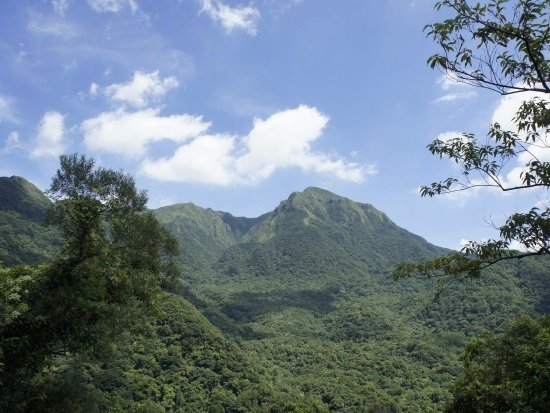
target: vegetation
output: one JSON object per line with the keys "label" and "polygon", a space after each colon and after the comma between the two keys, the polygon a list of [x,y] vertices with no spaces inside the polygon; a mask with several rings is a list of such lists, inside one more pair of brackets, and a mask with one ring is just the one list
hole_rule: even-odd
{"label": "vegetation", "polygon": [[47,210],[51,203],[49,199],[31,183],[20,177],[0,177],[0,261],[9,266],[20,264],[35,264],[53,259],[58,249],[60,242],[57,232],[51,228],[46,228],[43,221]]}
{"label": "vegetation", "polygon": [[[438,412],[462,399],[450,386],[463,371],[460,356],[466,341],[487,331],[504,332],[510,318],[525,313],[535,318],[550,308],[549,262],[532,260],[500,264],[487,272],[487,276],[466,285],[454,280],[449,282],[443,299],[434,299],[433,287],[424,280],[409,279],[395,284],[388,275],[394,263],[404,259],[424,259],[448,252],[396,226],[387,216],[370,205],[358,203],[314,187],[292,195],[273,211],[253,220],[185,204],[147,212],[129,176],[95,167],[89,159],[65,157],[50,194],[56,199],[49,216],[64,241],[56,261],[39,265],[0,268],[0,379],[4,411],[30,411],[39,404],[41,411],[167,412],[172,411],[315,412]],[[171,279],[172,241],[154,221],[153,214],[185,245],[176,261],[184,275],[185,286]],[[168,250],[158,250],[165,239]]]}
{"label": "vegetation", "polygon": [[[422,196],[432,196],[487,187],[505,191],[518,191],[536,188],[547,189],[550,185],[550,163],[546,161],[550,128],[550,62],[548,58],[550,51],[550,2],[546,0],[491,0],[474,4],[463,0],[444,0],[436,3],[436,9],[444,9],[452,13],[452,17],[441,22],[426,26],[427,33],[441,49],[441,53],[430,57],[427,62],[431,67],[440,69],[451,79],[495,91],[503,95],[528,92],[513,120],[514,130],[507,130],[497,123],[491,125],[485,144],[470,133],[445,141],[437,139],[427,147],[432,154],[454,161],[460,169],[461,177],[451,177],[421,188]],[[478,278],[482,270],[500,261],[533,256],[549,255],[550,251],[550,206],[534,206],[529,211],[512,214],[499,229],[500,239],[480,243],[470,242],[463,247],[462,254],[456,253],[419,263],[403,263],[396,268],[394,274],[398,279],[415,273],[425,276],[465,275]],[[523,165],[517,179],[506,179],[512,160],[522,161]],[[525,252],[510,250],[513,241],[519,243]]]}
{"label": "vegetation", "polygon": [[[449,282],[442,299],[434,299],[433,287],[425,281],[411,279],[395,284],[389,277],[393,263],[403,259],[423,259],[447,252],[396,226],[382,213],[369,205],[359,204],[318,188],[309,188],[301,193],[295,193],[232,242],[206,270],[186,278],[191,290],[201,301],[199,309],[209,309],[208,318],[227,334],[238,340],[248,356],[269,373],[268,377],[279,379],[278,387],[283,383],[325,403],[330,410],[345,412],[366,411],[439,412],[451,398],[449,387],[461,371],[460,352],[467,340],[488,330],[503,331],[512,317],[526,313],[534,316],[545,311],[549,298],[548,262],[531,260],[501,265],[489,271],[486,277],[466,285],[455,281]],[[200,224],[213,212],[195,207],[192,215],[186,216],[205,238],[204,247],[215,244],[218,236],[225,238],[227,233]],[[171,214],[185,214],[186,206],[170,206]],[[199,243],[188,254],[202,256]],[[162,221],[166,209],[156,211]]]}
{"label": "vegetation", "polygon": [[138,321],[138,316],[152,306],[162,284],[169,285],[176,274],[168,258],[176,253],[175,242],[145,209],[146,197],[144,193],[137,192],[132,178],[119,172],[94,167],[94,161],[73,155],[61,157],[61,166],[52,182],[50,193],[56,201],[48,211],[49,221],[57,227],[64,243],[59,258],[51,264],[33,268],[16,268],[5,272],[3,281],[14,290],[10,295],[13,301],[6,309],[9,315],[1,333],[3,346],[2,374],[0,398],[12,411],[25,410],[40,398],[40,392],[30,393],[33,381],[38,380],[44,369],[53,369],[59,358],[70,353],[73,360],[84,360],[88,358],[102,358],[112,344],[112,336]]}
{"label": "vegetation", "polygon": [[446,412],[526,412],[531,411],[544,412],[550,410],[550,397],[548,385],[550,381],[550,318],[546,316],[536,320],[526,317],[515,320],[505,333],[496,335],[489,333],[470,342],[465,349],[464,373],[452,388],[453,400]]}

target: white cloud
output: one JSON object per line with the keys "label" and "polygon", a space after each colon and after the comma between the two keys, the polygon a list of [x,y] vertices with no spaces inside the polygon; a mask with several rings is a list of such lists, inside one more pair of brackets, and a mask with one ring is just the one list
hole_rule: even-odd
{"label": "white cloud", "polygon": [[34,143],[34,147],[30,152],[30,156],[33,158],[48,156],[57,156],[63,153],[65,149],[64,136],[64,116],[59,113],[54,111],[46,112],[39,124],[37,136]]}
{"label": "white cloud", "polygon": [[[106,87],[104,93],[113,101],[122,102],[140,108],[157,102],[170,90],[179,86],[178,80],[174,77],[168,77],[161,79],[158,70],[150,73],[136,71],[131,80],[125,83],[115,84]],[[94,82],[90,87],[90,94],[97,94],[99,87]]]}
{"label": "white cloud", "polygon": [[[249,134],[238,141],[233,137],[225,135],[203,136],[177,150],[173,157],[156,160],[147,159],[142,165],[142,172],[158,180],[205,183],[221,185],[238,184],[255,184],[270,177],[276,170],[294,167],[307,171],[334,175],[340,179],[352,182],[363,182],[367,175],[373,175],[377,173],[375,165],[363,166],[345,160],[338,156],[314,152],[311,148],[312,143],[320,138],[328,122],[328,117],[320,113],[316,108],[301,106],[297,108],[286,110],[276,113],[265,120],[256,119]],[[208,169],[212,168],[212,173],[200,172],[203,168]]]}
{"label": "white cloud", "polygon": [[58,37],[69,38],[74,37],[79,34],[76,26],[62,19],[58,16],[45,16],[33,11],[29,11],[29,19],[26,27],[29,32],[40,35],[46,35]]}
{"label": "white cloud", "polygon": [[232,153],[234,149],[235,137],[224,135],[206,135],[198,138],[189,144],[179,147],[171,158],[162,158],[154,161],[146,160],[142,163],[141,171],[152,178],[163,181],[188,182],[199,182],[205,184],[226,185],[234,183],[240,179],[231,171],[234,160]]}
{"label": "white cloud", "polygon": [[447,74],[442,74],[437,80],[437,84],[439,85],[442,90],[449,90],[453,88],[462,87],[466,87],[467,85],[450,76]]}
{"label": "white cloud", "polygon": [[459,248],[457,249],[462,250],[462,248],[469,244],[470,240],[469,240],[462,238],[461,240],[460,238],[459,244]]}
{"label": "white cloud", "polygon": [[[516,164],[511,163],[499,176],[499,180],[502,186],[506,188],[520,187],[524,185],[522,177],[522,173],[526,170],[526,165],[533,160],[536,159],[542,162],[550,162],[550,143],[544,133],[534,145],[525,145],[528,150],[520,152],[516,159]],[[543,93],[529,92],[525,92],[502,96],[498,102],[491,118],[491,123],[496,123],[500,124],[501,128],[506,131],[518,132],[516,125],[513,120],[522,103],[537,97],[550,102],[550,98]],[[471,184],[485,186],[480,186],[463,191],[446,194],[443,198],[459,206],[464,206],[467,200],[473,196],[477,195],[481,190],[485,189],[504,196],[509,196],[512,192],[503,192],[499,188],[494,186],[495,183],[491,181],[485,181],[481,178],[471,178]],[[443,133],[437,136],[437,139],[447,141],[453,138],[460,137],[464,138],[461,133],[453,131]]]}
{"label": "white cloud", "polygon": [[0,95],[0,122],[6,121],[12,123],[18,123],[18,120],[11,108],[11,99]]}
{"label": "white cloud", "polygon": [[231,32],[235,30],[244,30],[251,35],[255,35],[257,31],[257,23],[261,16],[259,10],[253,7],[238,7],[234,8],[216,0],[201,0],[202,6],[201,12],[205,12],[215,21],[222,25],[222,26],[227,32]]}
{"label": "white cloud", "polygon": [[[537,97],[550,102],[550,98],[544,94],[533,92],[526,92],[502,96],[492,116],[491,122],[500,124],[503,130],[518,132],[517,128],[513,120],[522,103]],[[521,173],[526,170],[525,166],[534,159],[544,162],[550,162],[550,146],[546,136],[542,135],[535,145],[527,145],[529,150],[520,153],[517,159],[517,165],[508,171],[503,179],[504,185],[510,187],[519,186],[523,185]]]}
{"label": "white cloud", "polygon": [[62,16],[64,16],[68,7],[69,3],[69,0],[52,0],[52,5],[56,13],[57,13]]}
{"label": "white cloud", "polygon": [[180,143],[204,133],[210,126],[210,122],[204,122],[201,116],[184,115],[160,116],[158,109],[150,108],[134,112],[127,112],[123,109],[103,113],[96,117],[84,121],[81,125],[81,129],[84,135],[85,144],[89,149],[114,153],[130,157],[138,157],[144,155],[148,144],[156,141],[169,140]]}
{"label": "white cloud", "polygon": [[88,4],[97,12],[101,13],[108,12],[116,13],[122,10],[124,7],[129,6],[133,12],[137,11],[139,7],[135,0],[88,0]]}
{"label": "white cloud", "polygon": [[252,182],[262,180],[270,176],[276,169],[290,167],[299,167],[304,170],[333,173],[342,179],[359,182],[364,179],[365,170],[354,163],[348,163],[339,158],[312,152],[310,147],[313,142],[320,138],[329,120],[327,116],[320,113],[317,109],[302,105],[297,108],[279,112],[271,116],[267,120],[256,119],[252,129],[244,141],[247,152],[236,161],[236,168],[240,175],[245,176]]}
{"label": "white cloud", "polygon": [[8,154],[23,148],[23,146],[21,143],[20,136],[18,132],[17,131],[13,131],[9,133],[9,134],[2,149],[0,149],[0,154]]}
{"label": "white cloud", "polygon": [[145,157],[151,144],[158,141],[167,140],[182,144],[171,157],[153,160],[149,157],[141,162],[141,172],[158,180],[192,182],[221,185],[238,184],[253,184],[268,178],[278,169],[295,167],[306,171],[333,175],[343,180],[354,182],[363,182],[366,176],[377,174],[376,166],[350,162],[335,154],[318,153],[312,150],[311,145],[321,137],[329,119],[315,108],[304,106],[278,112],[265,119],[255,119],[251,131],[245,136],[240,138],[226,134],[205,135],[212,124],[201,117],[185,114],[160,116],[160,108],[150,107],[159,102],[169,90],[180,85],[175,77],[160,78],[159,71],[149,73],[136,72],[128,83],[115,84],[102,88],[95,83],[90,84],[89,93],[92,97],[100,93],[108,96],[112,102],[122,102],[136,107],[140,110],[130,111],[126,108],[105,112],[84,121],[80,126],[86,146],[91,150],[108,152],[122,155],[129,158]]}
{"label": "white cloud", "polygon": [[477,93],[473,91],[468,91],[470,92],[465,92],[449,93],[444,95],[440,97],[435,100],[435,103],[447,103],[454,102],[460,100],[468,100],[473,98],[477,96]]}
{"label": "white cloud", "polygon": [[518,241],[516,240],[514,240],[509,244],[508,249],[513,250],[515,250],[523,253],[531,251],[534,251],[528,249],[522,244]]}
{"label": "white cloud", "polygon": [[491,120],[492,123],[499,123],[503,129],[508,130],[517,131],[516,125],[514,124],[513,119],[515,116],[522,103],[537,97],[550,102],[550,98],[546,94],[533,92],[524,92],[522,93],[518,93],[507,95],[501,97],[493,114]]}
{"label": "white cloud", "polygon": [[457,131],[448,131],[440,134],[435,139],[440,140],[444,142],[448,142],[454,139],[460,138],[459,139],[463,140],[465,139],[462,133]]}
{"label": "white cloud", "polygon": [[94,82],[90,85],[89,90],[89,94],[92,96],[97,96],[97,95],[99,91],[99,85]]}
{"label": "white cloud", "polygon": [[478,93],[473,90],[468,90],[473,88],[471,86],[466,84],[446,74],[444,74],[437,79],[437,83],[443,91],[450,92],[441,96],[434,100],[434,103],[438,104],[443,103],[450,103],[462,100],[468,100],[476,97]]}
{"label": "white cloud", "polygon": [[308,153],[311,143],[320,137],[329,120],[326,116],[320,113],[315,109],[303,105],[298,108],[279,112],[265,120],[255,119],[252,130],[245,139],[245,144],[248,152],[238,160],[236,166],[241,174],[249,176],[253,180],[263,179],[271,175],[276,168],[292,166],[298,163],[304,163],[303,155]]}

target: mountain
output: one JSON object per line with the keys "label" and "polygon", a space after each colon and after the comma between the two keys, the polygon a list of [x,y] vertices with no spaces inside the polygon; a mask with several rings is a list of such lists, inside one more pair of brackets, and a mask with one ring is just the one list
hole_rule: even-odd
{"label": "mountain", "polygon": [[308,188],[302,192],[295,192],[262,220],[252,227],[239,244],[227,250],[217,264],[217,269],[228,275],[234,275],[239,271],[245,270],[256,275],[277,274],[284,277],[302,269],[310,276],[328,275],[345,271],[356,271],[366,266],[373,270],[379,270],[399,261],[406,260],[417,260],[443,253],[443,250],[430,244],[423,239],[397,226],[382,212],[370,205],[358,203],[318,188]]}
{"label": "mountain", "polygon": [[[189,254],[209,257],[200,275],[186,277],[192,291],[204,303],[201,308],[226,317],[231,330],[217,323],[228,334],[236,334],[246,352],[273,377],[277,377],[311,397],[322,400],[331,410],[345,412],[370,411],[440,412],[449,396],[448,387],[459,373],[461,349],[468,337],[482,333],[485,329],[502,330],[510,318],[520,314],[544,313],[548,309],[550,285],[548,260],[530,260],[492,267],[480,280],[449,280],[443,286],[442,297],[435,299],[437,286],[430,281],[408,280],[397,282],[390,277],[393,264],[403,260],[419,260],[448,252],[399,227],[372,205],[359,203],[318,188],[309,188],[292,194],[271,212],[246,223],[238,232],[230,224],[231,214],[194,207],[192,215],[182,206],[167,207],[180,213],[173,225],[181,225],[180,231],[173,231]],[[195,231],[200,228],[201,241],[196,243],[186,229]]]}
{"label": "mountain", "polygon": [[11,212],[17,213],[23,217],[33,221],[41,221],[44,217],[45,213],[51,202],[41,191],[28,181],[21,177],[15,176],[9,177],[0,177],[0,211]]}
{"label": "mountain", "polygon": [[256,223],[262,221],[266,215],[255,218],[235,217],[228,213],[202,208],[192,203],[185,203],[168,206],[157,209],[154,212],[157,218],[180,242],[180,263],[187,273],[208,273],[213,265],[229,247],[237,244],[242,238],[243,234],[247,233]]}
{"label": "mountain", "polygon": [[313,275],[330,273],[334,268],[341,268],[343,262],[367,264],[373,268],[381,268],[402,260],[414,260],[441,254],[444,250],[397,226],[382,212],[368,204],[361,204],[319,188],[308,188],[302,192],[294,192],[274,210],[255,218],[234,217],[230,213],[205,209],[190,203],[167,206],[154,211],[157,218],[180,240],[182,265],[191,271],[210,273],[212,269],[230,275],[245,267],[256,274],[271,273],[275,267],[279,272],[294,271],[296,259],[310,264],[309,274]]}
{"label": "mountain", "polygon": [[32,264],[52,259],[59,244],[59,240],[54,230],[46,228],[43,223],[46,212],[51,202],[43,193],[31,183],[21,177],[14,176],[10,177],[0,177],[0,262],[8,266],[19,264]]}
{"label": "mountain", "polygon": [[[356,202],[319,188],[310,188],[292,194],[271,211],[256,218],[239,217],[190,204],[178,204],[154,210],[157,218],[181,241],[180,263],[186,288],[178,294],[163,294],[161,315],[142,320],[142,330],[121,338],[113,362],[91,368],[93,385],[103,399],[119,405],[121,410],[150,411],[240,411],[439,412],[450,398],[449,386],[461,372],[461,356],[466,340],[487,330],[502,331],[512,317],[522,314],[535,316],[550,311],[550,261],[546,259],[523,260],[490,267],[479,280],[447,279],[442,285],[429,280],[392,280],[392,265],[403,260],[419,260],[448,252],[394,224],[388,216],[371,205]],[[31,263],[44,231],[37,219],[39,194],[19,179],[0,180],[5,189],[0,200],[4,228],[37,228],[36,234],[23,239],[19,230],[12,231],[7,245],[16,253],[7,256]]]}

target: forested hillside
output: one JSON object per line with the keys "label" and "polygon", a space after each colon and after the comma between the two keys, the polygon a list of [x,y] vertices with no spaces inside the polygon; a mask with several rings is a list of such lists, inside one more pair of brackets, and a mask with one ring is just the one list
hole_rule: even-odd
{"label": "forested hillside", "polygon": [[56,232],[43,226],[46,211],[51,202],[39,189],[22,177],[13,176],[11,177],[0,177],[0,261],[7,265],[13,265],[23,263],[31,264],[45,261],[53,257],[59,243]]}
{"label": "forested hillside", "polygon": [[[318,188],[309,188],[302,192],[294,193],[271,213],[265,215],[245,233],[234,237],[223,252],[217,251],[218,258],[204,278],[190,277],[191,290],[207,303],[245,329],[239,337],[242,346],[276,376],[281,376],[295,387],[324,401],[331,410],[355,412],[371,408],[375,411],[440,411],[449,397],[449,387],[461,370],[460,356],[467,339],[486,330],[502,331],[512,317],[522,314],[536,315],[547,311],[550,289],[548,261],[524,261],[492,268],[482,279],[466,283],[450,279],[443,287],[442,295],[436,298],[438,288],[434,282],[413,280],[396,282],[390,277],[393,264],[405,260],[420,260],[448,252],[395,225],[385,214],[366,204],[360,204]],[[228,224],[223,232],[201,226],[206,248],[219,242],[220,234],[232,234]],[[206,253],[199,248],[189,252],[200,257]],[[162,222],[164,210],[155,211]],[[202,209],[203,214],[222,214]],[[200,227],[200,221],[195,218],[192,225]]]}
{"label": "forested hillside", "polygon": [[[161,293],[158,313],[144,314],[131,331],[124,332],[115,342],[107,361],[82,360],[67,354],[58,357],[55,369],[46,371],[22,396],[29,403],[41,403],[44,411],[99,411],[244,411],[439,412],[450,400],[450,387],[462,371],[461,356],[468,339],[487,330],[504,331],[513,316],[545,314],[550,307],[550,263],[546,260],[525,260],[491,268],[481,279],[472,281],[448,280],[442,287],[429,280],[392,280],[391,271],[396,262],[429,258],[448,252],[395,225],[384,213],[367,204],[360,204],[316,187],[292,194],[272,211],[257,218],[243,218],[186,203],[156,209],[153,214],[177,238],[181,246],[177,262],[181,268],[183,285]],[[0,204],[9,206],[10,225],[38,225],[49,202],[35,187],[18,177],[9,180],[24,183],[25,192],[0,191]],[[25,244],[14,238],[6,265],[37,261]],[[3,291],[20,293],[25,284],[16,284],[9,280],[26,267],[2,268]],[[43,400],[32,388],[45,388],[56,397]],[[44,251],[55,251],[55,235],[51,239]],[[19,308],[17,299],[8,308]],[[26,207],[30,205],[43,205],[42,209]]]}

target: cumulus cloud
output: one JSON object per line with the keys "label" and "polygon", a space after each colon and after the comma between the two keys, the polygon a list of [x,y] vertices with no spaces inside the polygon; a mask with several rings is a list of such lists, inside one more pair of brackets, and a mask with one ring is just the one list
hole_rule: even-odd
{"label": "cumulus cloud", "polygon": [[[363,182],[367,175],[373,175],[377,173],[375,165],[363,166],[346,160],[336,155],[329,155],[313,151],[311,145],[320,138],[328,122],[328,118],[315,108],[302,105],[298,108],[281,111],[264,120],[256,119],[248,135],[238,140],[234,137],[225,135],[203,136],[196,139],[191,143],[180,147],[172,157],[155,160],[148,159],[143,162],[141,170],[147,175],[159,180],[204,183],[221,185],[238,184],[253,184],[269,178],[274,172],[280,169],[293,167],[312,172],[330,174],[349,182]],[[210,174],[203,170],[213,168]]]}
{"label": "cumulus cloud", "polygon": [[[550,162],[550,143],[547,136],[542,134],[537,142],[532,145],[526,145],[526,150],[520,151],[516,159],[515,163],[510,163],[499,176],[499,180],[502,186],[506,188],[520,187],[524,185],[522,177],[522,173],[527,169],[527,165],[535,159],[542,162]],[[539,98],[550,102],[550,98],[543,93],[531,92],[525,92],[502,96],[499,100],[493,113],[491,119],[491,123],[498,123],[503,130],[519,133],[519,132],[513,120],[523,102],[528,101],[534,98]],[[483,175],[478,178],[470,177],[470,183],[479,186],[465,191],[457,192],[446,194],[443,198],[454,203],[458,206],[463,206],[469,198],[476,195],[483,189],[492,191],[503,196],[511,195],[511,192],[504,192],[494,186],[494,182],[483,180]],[[460,133],[453,131],[443,133],[437,136],[437,139],[447,141],[453,138],[460,137],[464,139]]]}
{"label": "cumulus cloud", "polygon": [[235,138],[227,135],[205,135],[198,138],[186,145],[179,147],[171,158],[162,158],[154,161],[146,160],[142,163],[141,171],[150,177],[162,181],[189,182],[197,182],[205,184],[228,185],[241,180],[233,171],[234,158],[233,153],[235,145]]}
{"label": "cumulus cloud", "polygon": [[254,180],[264,179],[272,174],[274,170],[280,167],[286,167],[307,162],[311,143],[320,137],[329,120],[327,116],[320,113],[314,108],[301,106],[296,109],[287,110],[276,113],[265,120],[259,119],[254,120],[253,128],[244,141],[247,151],[236,163],[237,170],[243,175],[249,176]]}
{"label": "cumulus cloud", "polygon": [[45,113],[38,127],[38,132],[34,144],[34,146],[30,152],[30,157],[35,158],[49,156],[57,156],[63,153],[65,149],[64,134],[64,116],[57,112],[53,111]]}
{"label": "cumulus cloud", "polygon": [[[156,103],[170,90],[179,86],[178,80],[174,77],[160,78],[158,70],[150,73],[136,71],[131,80],[125,83],[114,84],[107,86],[104,90],[105,95],[109,97],[112,101],[124,103],[139,108]],[[90,95],[97,95],[99,88],[98,84],[92,83],[90,90]]]}
{"label": "cumulus cloud", "polygon": [[[84,136],[85,145],[91,150],[119,154],[128,158],[141,159],[141,172],[157,180],[188,182],[222,185],[239,184],[254,184],[268,178],[277,170],[287,168],[296,168],[315,173],[329,174],[350,182],[363,182],[367,176],[377,174],[376,166],[350,162],[336,154],[315,152],[311,146],[322,137],[330,118],[313,107],[303,105],[296,108],[280,111],[264,119],[256,118],[249,133],[244,136],[207,133],[212,125],[200,116],[180,114],[168,116],[160,115],[160,107],[155,107],[169,90],[180,85],[175,77],[160,78],[159,71],[150,73],[136,72],[130,81],[105,87],[92,83],[89,89],[89,96],[105,95],[113,102],[121,102],[125,105],[81,122],[80,129]],[[153,159],[148,151],[154,142],[166,140],[179,144],[179,148],[169,157]],[[136,107],[131,111],[126,105]]]}
{"label": "cumulus cloud", "polygon": [[89,149],[119,154],[130,158],[144,155],[149,144],[156,141],[169,140],[180,143],[194,137],[200,136],[210,127],[210,123],[203,121],[202,116],[183,115],[161,116],[158,109],[149,108],[140,111],[128,112],[122,109],[102,113],[98,116],[84,121],[81,125],[85,143]]}
{"label": "cumulus cloud", "polygon": [[260,12],[255,8],[250,6],[244,7],[231,7],[217,0],[201,0],[202,7],[201,12],[205,12],[208,16],[218,23],[229,33],[235,30],[244,30],[251,35],[255,35],[257,31],[257,24],[260,17]]}
{"label": "cumulus cloud", "polygon": [[[534,98],[539,98],[550,102],[550,98],[542,93],[530,92],[502,96],[492,116],[491,122],[500,124],[503,129],[511,131],[518,132],[517,128],[513,120],[518,110],[523,103]],[[523,185],[521,174],[526,168],[527,164],[536,159],[542,162],[550,162],[550,142],[548,142],[546,136],[541,136],[538,142],[533,145],[529,146],[528,150],[518,154],[516,166],[509,170],[503,179],[504,185],[510,187],[519,186]]]}
{"label": "cumulus cloud", "polygon": [[456,79],[452,77],[447,74],[442,74],[437,80],[437,84],[439,85],[442,90],[449,90],[452,88],[464,86],[464,84],[460,82]]}
{"label": "cumulus cloud", "polygon": [[134,0],[88,0],[88,4],[97,12],[102,13],[107,12],[116,13],[120,11],[127,6],[131,7],[132,12],[138,11],[138,3]]}
{"label": "cumulus cloud", "polygon": [[463,140],[465,139],[462,133],[457,131],[448,131],[440,134],[435,139],[440,140],[444,142],[448,142],[454,139],[460,138],[459,139]]}
{"label": "cumulus cloud", "polygon": [[92,96],[97,96],[97,95],[99,91],[99,85],[94,82],[90,85],[89,90],[89,94]]}
{"label": "cumulus cloud", "polygon": [[492,123],[498,123],[506,130],[516,131],[517,129],[513,119],[523,102],[528,101],[534,98],[539,98],[550,102],[550,98],[544,93],[530,92],[523,92],[503,96],[500,98],[495,110],[494,111],[491,120]]}

